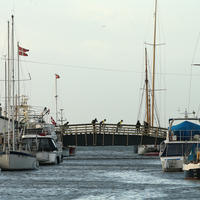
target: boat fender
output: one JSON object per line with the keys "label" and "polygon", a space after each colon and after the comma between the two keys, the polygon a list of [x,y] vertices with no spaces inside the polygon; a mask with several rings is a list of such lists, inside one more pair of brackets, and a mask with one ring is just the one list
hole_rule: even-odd
{"label": "boat fender", "polygon": [[197,160],[199,160],[200,154],[200,150],[197,154]]}

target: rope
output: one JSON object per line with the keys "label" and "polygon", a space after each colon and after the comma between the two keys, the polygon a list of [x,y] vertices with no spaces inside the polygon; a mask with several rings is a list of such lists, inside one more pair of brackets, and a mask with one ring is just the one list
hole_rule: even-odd
{"label": "rope", "polygon": [[[189,90],[189,94],[188,107],[188,111],[189,113],[190,104],[191,90],[191,86],[192,72],[192,64],[191,65],[190,78]],[[192,60],[192,62],[193,64],[195,53],[196,55],[197,46],[199,41],[200,35],[200,31],[199,33],[196,45],[194,53]]]}

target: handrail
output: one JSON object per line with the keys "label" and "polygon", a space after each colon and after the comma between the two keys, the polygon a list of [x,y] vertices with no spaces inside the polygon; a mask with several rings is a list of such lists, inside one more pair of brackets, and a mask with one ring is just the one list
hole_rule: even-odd
{"label": "handrail", "polygon": [[138,128],[136,128],[136,125],[124,124],[120,126],[119,126],[116,124],[106,124],[102,125],[99,123],[94,124],[90,123],[88,124],[73,124],[65,126],[61,126],[61,133],[64,135],[86,134],[94,134],[92,133],[99,134],[119,134],[128,135],[126,134],[133,135],[146,135],[154,137],[163,138],[167,137],[166,136],[166,134],[167,128],[155,127],[147,126],[149,127],[142,125]]}

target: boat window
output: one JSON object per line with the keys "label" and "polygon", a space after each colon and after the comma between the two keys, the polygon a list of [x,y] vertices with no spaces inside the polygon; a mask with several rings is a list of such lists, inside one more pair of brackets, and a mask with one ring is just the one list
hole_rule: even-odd
{"label": "boat window", "polygon": [[56,146],[53,144],[51,139],[49,138],[40,138],[39,141],[39,146],[38,150],[41,151],[52,151],[57,150]]}
{"label": "boat window", "polygon": [[34,138],[23,138],[22,141],[26,143],[27,143],[31,150],[35,150],[36,148],[36,139]]}
{"label": "boat window", "polygon": [[190,151],[192,144],[184,143],[185,144],[181,143],[183,144],[179,143],[175,143],[171,144],[166,144],[165,148],[161,156],[161,157],[172,156],[183,156],[187,153],[190,152]]}
{"label": "boat window", "polygon": [[37,140],[39,141],[39,146],[38,150],[41,151],[51,151],[50,148],[48,138],[43,138],[45,139],[41,138]]}
{"label": "boat window", "polygon": [[55,143],[53,139],[51,139],[50,142],[51,147],[52,151],[57,150],[58,150]]}

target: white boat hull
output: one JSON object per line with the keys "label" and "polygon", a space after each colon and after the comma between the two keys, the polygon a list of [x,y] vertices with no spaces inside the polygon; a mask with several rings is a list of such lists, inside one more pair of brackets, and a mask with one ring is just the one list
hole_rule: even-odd
{"label": "white boat hull", "polygon": [[63,157],[69,157],[69,148],[64,147],[62,150],[63,152]]}
{"label": "white boat hull", "polygon": [[184,164],[186,160],[185,159],[183,156],[175,156],[177,157],[173,156],[175,157],[160,157],[162,165],[163,171],[165,172],[167,172],[171,171],[169,172],[178,171],[182,171],[183,165]]}
{"label": "white boat hull", "polygon": [[16,151],[8,151],[7,153],[3,152],[0,155],[0,168],[3,170],[32,170],[37,169],[37,162],[36,158],[32,156],[29,154]]}
{"label": "white boat hull", "polygon": [[38,152],[36,155],[37,160],[39,163],[40,164],[60,164],[58,163],[62,162],[62,151],[57,151],[53,152]]}
{"label": "white boat hull", "polygon": [[138,148],[138,155],[144,155],[146,153],[158,151],[158,149],[157,145],[139,145]]}

